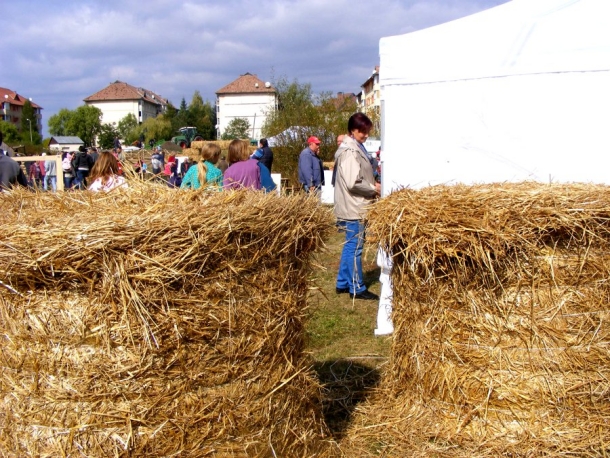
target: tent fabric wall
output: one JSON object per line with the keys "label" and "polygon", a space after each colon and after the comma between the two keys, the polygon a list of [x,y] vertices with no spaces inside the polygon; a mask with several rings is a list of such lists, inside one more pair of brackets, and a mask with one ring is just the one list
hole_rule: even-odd
{"label": "tent fabric wall", "polygon": [[607,19],[610,15],[610,2],[599,0],[515,0],[460,20],[401,36],[382,38],[380,42],[380,77],[383,117],[382,140],[382,191],[384,195],[402,186],[419,187],[442,183],[471,183],[528,180],[545,181],[609,183],[610,176],[610,35],[607,31]]}

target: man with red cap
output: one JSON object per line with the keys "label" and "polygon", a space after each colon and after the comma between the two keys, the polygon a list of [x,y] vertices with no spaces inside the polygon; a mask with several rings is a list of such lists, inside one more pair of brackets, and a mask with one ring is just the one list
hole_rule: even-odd
{"label": "man with red cap", "polygon": [[310,136],[307,141],[308,145],[299,155],[298,170],[299,181],[302,185],[304,190],[308,193],[319,193],[321,188],[324,184],[324,178],[323,163],[318,154],[319,154],[320,140],[314,136]]}

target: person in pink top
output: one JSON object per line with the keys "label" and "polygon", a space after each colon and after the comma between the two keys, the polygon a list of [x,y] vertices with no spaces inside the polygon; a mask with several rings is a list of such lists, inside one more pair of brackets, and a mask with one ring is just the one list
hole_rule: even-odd
{"label": "person in pink top", "polygon": [[258,161],[254,159],[250,159],[250,155],[247,143],[241,140],[236,139],[230,143],[228,151],[228,158],[229,166],[224,174],[223,181],[223,185],[224,189],[233,189],[248,188],[257,190],[261,190],[261,173],[258,165]]}

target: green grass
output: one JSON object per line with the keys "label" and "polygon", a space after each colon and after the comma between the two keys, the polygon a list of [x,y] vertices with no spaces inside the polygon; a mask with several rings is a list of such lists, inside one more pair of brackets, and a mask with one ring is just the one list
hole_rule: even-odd
{"label": "green grass", "polygon": [[[352,300],[348,294],[336,295],[335,290],[335,283],[344,237],[342,233],[333,233],[327,243],[327,251],[317,255],[316,260],[320,267],[315,270],[312,279],[312,290],[308,298],[310,317],[306,326],[308,349],[314,359],[314,367],[325,390],[324,411],[327,423],[335,439],[341,438],[358,403],[363,401],[380,380],[383,368],[386,364],[390,353],[391,337],[374,337],[378,305],[377,301]],[[363,255],[363,270],[365,283],[372,292],[379,294],[380,290],[379,277],[380,270],[376,263],[376,247],[366,243]]]}

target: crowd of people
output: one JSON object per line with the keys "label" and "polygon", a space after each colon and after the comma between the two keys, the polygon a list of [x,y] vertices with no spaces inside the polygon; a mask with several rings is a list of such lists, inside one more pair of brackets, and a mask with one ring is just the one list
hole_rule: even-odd
{"label": "crowd of people", "polygon": [[[366,215],[369,204],[380,196],[379,166],[374,155],[370,155],[364,146],[372,127],[372,121],[363,113],[356,113],[348,120],[347,133],[338,136],[332,178],[334,190],[334,209],[338,228],[346,235],[336,279],[336,294],[348,294],[352,299],[379,300],[379,296],[369,291],[364,283],[362,267],[362,255],[366,230]],[[134,170],[142,178],[151,173],[153,179],[163,180],[171,187],[217,191],[243,188],[270,192],[277,188],[271,177],[273,153],[266,139],[261,139],[256,152],[250,153],[249,145],[241,140],[234,140],[229,144],[227,157],[221,156],[221,148],[215,143],[206,143],[194,161],[170,155],[166,160],[164,151],[157,147],[150,159],[151,171],[141,159],[134,166]],[[125,160],[119,144],[111,151],[99,152],[94,148],[62,153],[62,165],[65,189],[88,189],[92,191],[108,191],[129,186],[123,175],[122,165]],[[19,185],[55,191],[57,175],[55,159],[26,163],[26,172],[0,148],[0,190]],[[307,140],[307,146],[298,157],[298,178],[305,193],[319,195],[325,183],[323,162],[319,156],[321,140],[311,135]],[[382,314],[382,305],[392,311],[388,300],[380,302],[379,316],[386,320],[380,334],[392,333],[388,309]],[[0,131],[0,145],[3,145]]]}
{"label": "crowd of people", "polygon": [[[257,150],[251,155],[248,143],[241,140],[233,140],[229,146],[227,158],[221,154],[221,147],[215,143],[206,143],[196,158],[179,157],[162,150],[157,146],[150,158],[150,169],[146,162],[141,159],[132,165],[136,175],[142,179],[149,179],[164,183],[173,188],[192,189],[204,188],[210,190],[249,188],[269,192],[275,190],[276,186],[271,177],[271,168],[273,160],[273,153],[269,147],[266,139],[261,139]],[[75,190],[108,191],[119,187],[124,188],[129,186],[122,170],[126,160],[119,143],[110,151],[98,152],[97,148],[80,147],[78,151],[65,151],[61,153],[61,162],[64,190]],[[56,157],[49,157],[39,161],[26,161],[23,168],[0,148],[2,158],[0,164],[0,191],[19,185],[43,191],[57,191],[58,163]]]}

